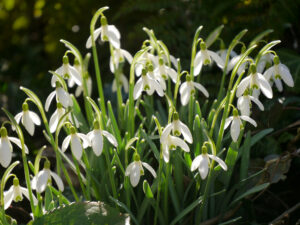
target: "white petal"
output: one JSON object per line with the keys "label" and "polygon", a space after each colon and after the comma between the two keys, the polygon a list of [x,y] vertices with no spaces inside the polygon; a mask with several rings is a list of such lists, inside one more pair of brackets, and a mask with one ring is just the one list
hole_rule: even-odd
{"label": "white petal", "polygon": [[201,155],[197,156],[192,162],[191,167],[191,171],[195,171],[200,165],[200,163],[202,160],[203,156]]}
{"label": "white petal", "polygon": [[[30,200],[29,195],[28,189],[20,186],[21,193],[29,200]],[[34,205],[37,205],[38,203],[38,201],[36,197],[32,194],[33,202]]]}
{"label": "white petal", "polygon": [[207,97],[209,97],[209,93],[207,91],[204,87],[204,86],[201,85],[201,84],[194,82],[193,81],[193,85],[199,90]]}
{"label": "white petal", "polygon": [[274,75],[274,67],[271,67],[269,68],[265,71],[263,75],[266,79],[267,80],[269,81],[272,75],[273,73]]}
{"label": "white petal", "polygon": [[226,129],[230,124],[233,119],[233,116],[229,116],[231,117],[228,117],[225,121],[224,129]]}
{"label": "white petal", "polygon": [[254,126],[256,127],[257,125],[257,123],[251,118],[247,116],[240,116],[241,119],[250,123]]}
{"label": "white petal", "polygon": [[169,148],[167,144],[163,144],[163,148],[162,146],[163,150],[163,157],[165,162],[168,163],[169,161]]}
{"label": "white petal", "polygon": [[133,187],[136,187],[140,179],[140,173],[141,169],[139,165],[138,166],[138,162],[134,162],[134,166],[133,164],[130,175],[130,181]]}
{"label": "white petal", "polygon": [[51,171],[50,172],[51,176],[53,177],[60,191],[63,191],[64,189],[64,185],[61,178],[55,173]]}
{"label": "white petal", "polygon": [[30,115],[32,122],[33,120],[33,123],[37,125],[41,125],[41,121],[38,115],[35,113],[31,111],[29,111],[29,117]]}
{"label": "white petal", "polygon": [[58,114],[57,109],[52,115],[49,122],[50,132],[53,133],[55,132],[58,124],[59,119],[58,118]]}
{"label": "white petal", "polygon": [[267,98],[272,98],[273,96],[272,89],[270,85],[267,80],[266,80],[262,74],[258,73],[257,73],[259,84],[259,86],[261,90]]}
{"label": "white petal", "polygon": [[129,85],[127,77],[122,74],[121,73],[120,79],[122,83],[124,90],[125,93],[128,93],[129,89]]}
{"label": "white petal", "polygon": [[[8,137],[9,140],[14,143],[21,149],[22,149],[21,141],[17,138],[13,137]],[[25,153],[28,154],[29,152],[27,147],[24,143],[25,151]]]}
{"label": "white petal", "polygon": [[167,67],[166,68],[167,72],[169,76],[175,84],[177,82],[177,78],[178,74],[177,73],[174,69]]}
{"label": "white petal", "polygon": [[120,47],[120,39],[118,39],[115,33],[110,31],[109,29],[107,33],[109,41],[115,48],[119,49]]}
{"label": "white petal", "polygon": [[65,151],[68,147],[71,139],[71,135],[68,135],[64,140],[62,144],[62,151],[65,152]]}
{"label": "white petal", "polygon": [[156,177],[157,176],[155,171],[148,163],[142,162],[142,164],[146,169],[150,171],[150,172],[153,176],[155,179]]}
{"label": "white petal", "polygon": [[112,92],[116,92],[117,90],[117,84],[116,79],[115,77],[112,83]]}
{"label": "white petal", "polygon": [[139,98],[143,90],[143,82],[141,77],[137,82],[134,87],[134,91],[133,96],[135,100]]}
{"label": "white petal", "polygon": [[167,141],[168,136],[169,136],[171,131],[173,128],[173,123],[168,124],[166,127],[165,127],[163,131],[160,139],[161,143],[166,143]]}
{"label": "white petal", "polygon": [[34,124],[30,116],[29,111],[27,111],[23,113],[22,122],[22,123],[30,135],[33,136],[35,128]]}
{"label": "white petal", "polygon": [[294,82],[289,70],[284,64],[279,64],[279,67],[281,74],[280,74],[282,79],[288,86],[293,87],[294,87]]}
{"label": "white petal", "polygon": [[115,146],[116,148],[118,145],[117,141],[113,135],[108,132],[103,130],[102,133],[109,141],[109,142]]}
{"label": "white petal", "polygon": [[82,142],[83,148],[88,148],[86,147],[91,146],[91,144],[90,140],[86,135],[81,133],[77,133],[78,136],[82,139],[83,143]]}
{"label": "white petal", "polygon": [[244,115],[249,116],[250,114],[250,98],[245,96],[241,96],[238,98],[237,105],[238,109],[240,110],[242,115]]}
{"label": "white petal", "polygon": [[249,85],[251,80],[251,76],[247,76],[247,77],[243,79],[240,83],[237,88],[236,95],[238,97],[239,97],[244,93],[246,89]]}
{"label": "white petal", "polygon": [[194,61],[194,76],[197,76],[200,72],[202,68],[203,62],[201,51],[199,51],[196,55]]}
{"label": "white petal", "polygon": [[[102,27],[99,28],[94,31],[93,37],[94,35],[94,40],[96,40],[99,36],[102,30]],[[92,46],[92,39],[90,35],[86,43],[86,48],[91,48]]]}
{"label": "white petal", "polygon": [[264,111],[264,107],[262,103],[261,104],[260,100],[252,96],[249,96],[249,97],[251,100],[252,101],[255,103],[256,103],[256,105],[261,109],[259,110]]}
{"label": "white petal", "polygon": [[72,134],[71,137],[71,148],[72,152],[77,160],[80,160],[82,155],[82,146],[79,138],[76,134]]}
{"label": "white petal", "polygon": [[204,180],[207,176],[209,169],[209,165],[208,158],[203,156],[200,160],[200,162],[198,170],[202,179]]}
{"label": "white petal", "polygon": [[54,91],[50,93],[46,100],[45,106],[45,110],[48,111],[51,103],[53,99],[56,94],[56,91]]}
{"label": "white petal", "polygon": [[92,148],[96,156],[100,156],[102,152],[103,148],[103,138],[100,130],[93,130],[95,131],[91,131],[88,135],[89,139],[90,138],[92,146]]}
{"label": "white petal", "polygon": [[20,121],[22,116],[23,116],[23,112],[18,113],[15,117],[14,117],[17,123],[19,124]]}
{"label": "white petal", "polygon": [[134,162],[130,163],[127,167],[125,172],[125,176],[129,176],[134,165]]}
{"label": "white petal", "polygon": [[5,210],[10,206],[12,201],[14,197],[14,195],[13,186],[11,186],[8,191],[4,191],[4,208]]}
{"label": "white petal", "polygon": [[121,49],[121,52],[122,54],[131,65],[133,59],[130,53],[127,51],[123,49]]}
{"label": "white petal", "polygon": [[232,121],[230,133],[231,133],[232,140],[235,142],[237,141],[240,133],[240,119],[235,117]]}
{"label": "white petal", "polygon": [[122,38],[121,37],[119,30],[113,25],[108,25],[108,27],[107,27],[109,32],[115,33],[114,34],[117,38],[118,39]]}
{"label": "white petal", "polygon": [[153,79],[149,79],[150,84],[150,88],[154,88],[159,96],[162,96],[160,97],[164,96],[164,92],[162,87],[158,82]]}
{"label": "white petal", "polygon": [[176,146],[182,147],[180,148],[186,152],[189,152],[190,150],[188,145],[181,139],[177,137],[170,136],[170,137],[172,141],[172,145],[173,144]]}
{"label": "white petal", "polygon": [[61,102],[61,104],[62,104],[64,108],[69,108],[67,107],[72,106],[72,101],[69,94],[62,88],[60,87],[58,88],[56,88],[57,96],[59,102]]}
{"label": "white petal", "polygon": [[31,181],[31,187],[34,191],[36,189],[37,181],[37,176],[34,176],[32,180]]}
{"label": "white petal", "polygon": [[7,138],[1,138],[0,143],[0,162],[2,166],[6,168],[10,165],[12,157],[12,151],[11,146]]}
{"label": "white petal", "polygon": [[187,87],[188,87],[188,83],[187,82],[183,82],[180,87],[179,89],[179,93],[181,94],[185,92]]}
{"label": "white petal", "polygon": [[180,121],[179,120],[180,127],[180,131],[184,137],[184,138],[187,142],[191,144],[193,141],[192,135],[189,129],[185,124]]}
{"label": "white petal", "polygon": [[78,86],[81,86],[82,84],[81,79],[82,79],[80,75],[76,69],[72,66],[68,65],[70,66],[68,66],[71,78],[73,79]]}
{"label": "white petal", "polygon": [[218,162],[221,167],[226,171],[227,170],[227,166],[223,160],[216,156],[208,154],[208,156],[214,160],[214,161]]}
{"label": "white petal", "polygon": [[37,176],[36,191],[39,193],[43,192],[46,188],[48,181],[50,177],[50,170],[48,169],[40,171]]}
{"label": "white petal", "polygon": [[219,55],[212,51],[208,50],[207,51],[210,56],[216,63],[218,67],[222,69],[224,68],[224,64],[225,64],[223,60],[221,59]]}
{"label": "white petal", "polygon": [[277,88],[279,92],[282,92],[283,90],[283,86],[281,80],[282,79],[276,79],[275,77],[274,81]]}

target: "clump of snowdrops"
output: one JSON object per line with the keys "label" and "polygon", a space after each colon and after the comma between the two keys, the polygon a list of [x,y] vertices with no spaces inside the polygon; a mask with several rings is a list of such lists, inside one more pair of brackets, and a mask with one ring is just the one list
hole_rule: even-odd
{"label": "clump of snowdrops", "polygon": [[[29,200],[33,219],[37,219],[61,206],[68,206],[71,202],[94,201],[101,201],[130,216],[130,222],[126,219],[126,224],[198,224],[207,219],[221,215],[236,207],[243,198],[267,187],[269,183],[248,185],[257,174],[248,175],[249,155],[251,144],[251,129],[258,124],[251,116],[254,108],[264,111],[264,106],[260,99],[273,98],[273,84],[281,92],[284,84],[292,87],[294,83],[288,68],[280,63],[280,59],[272,48],[281,41],[273,41],[261,47],[262,39],[268,32],[258,36],[248,45],[241,41],[248,30],[244,30],[237,34],[227,48],[220,37],[223,26],[218,27],[206,38],[201,36],[202,25],[197,29],[191,47],[190,69],[181,68],[180,60],[170,54],[167,47],[162,41],[157,39],[153,31],[143,28],[149,38],[143,42],[139,51],[133,55],[121,48],[121,36],[117,28],[109,23],[103,12],[109,7],[103,7],[97,11],[92,19],[90,27],[91,32],[85,47],[93,52],[83,57],[76,47],[66,40],[60,40],[68,48],[62,58],[62,63],[55,71],[50,71],[52,91],[44,104],[35,93],[28,88],[19,87],[27,96],[24,101],[21,112],[14,116],[4,109],[9,120],[1,124],[0,155],[1,166],[7,168],[1,179],[1,223],[9,224],[4,212],[14,202],[22,201],[25,197]],[[117,100],[116,107],[104,96],[100,69],[101,63],[98,59],[98,41],[104,42],[110,49],[110,69],[114,76],[112,91],[116,92]],[[51,146],[56,156],[56,164],[51,166],[49,159],[43,153],[45,146],[41,147],[33,162],[27,161],[27,155],[31,150],[26,145],[23,132],[28,132],[31,136],[35,135],[35,126],[44,126],[45,145]],[[207,76],[203,71],[205,67],[214,69],[220,76],[220,85],[216,99],[211,98],[205,86],[201,84],[201,78]],[[14,175],[13,170],[19,162],[13,161],[12,152],[21,150],[25,178]],[[236,163],[240,163],[240,178],[230,183]],[[95,68],[95,74],[89,74],[88,69],[91,54]],[[74,186],[74,179],[70,175],[70,169],[77,177],[78,186]],[[222,48],[217,51],[211,49],[220,42]],[[130,71],[123,71],[125,64],[130,64]],[[6,186],[7,180],[13,180],[11,187]],[[92,85],[96,80],[97,90],[92,90]],[[79,105],[77,100],[81,98],[84,105]]]}

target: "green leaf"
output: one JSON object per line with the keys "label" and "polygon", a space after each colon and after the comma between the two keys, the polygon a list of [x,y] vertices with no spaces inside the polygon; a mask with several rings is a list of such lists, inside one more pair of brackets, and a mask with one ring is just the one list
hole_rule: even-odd
{"label": "green leaf", "polygon": [[224,25],[221,25],[218,27],[210,33],[205,41],[207,48],[209,48],[215,41],[219,36],[221,32],[224,27]]}
{"label": "green leaf", "polygon": [[131,138],[127,143],[125,147],[125,150],[128,150],[133,143],[139,139],[138,137],[133,137],[135,138]]}
{"label": "green leaf", "polygon": [[58,81],[62,86],[65,91],[68,92],[68,88],[66,83],[62,76],[61,76],[55,72],[53,71],[49,71],[49,73],[50,73],[57,78]]}
{"label": "green leaf", "polygon": [[78,121],[80,125],[80,131],[84,133],[86,133],[90,131],[89,127],[86,121],[84,116],[81,111],[81,109],[76,99],[72,94],[71,97],[73,101],[73,111],[71,111],[75,114],[74,115]]}
{"label": "green leaf", "polygon": [[78,60],[81,66],[83,63],[82,57],[80,53],[80,52],[74,45],[69,42],[65,40],[61,39],[60,42],[64,43],[66,47],[70,49],[74,55]]}
{"label": "green leaf", "polygon": [[251,138],[251,147],[264,137],[270,133],[273,132],[274,129],[272,128],[268,128],[270,129],[266,129],[261,131],[255,135]]}
{"label": "green leaf", "polygon": [[50,188],[49,187],[48,185],[45,192],[45,202],[44,206],[45,204],[45,209],[46,211],[50,211],[51,209],[52,204],[51,203],[53,200],[53,196]]}
{"label": "green leaf", "polygon": [[240,180],[246,179],[248,170],[250,157],[250,152],[251,144],[250,146],[251,140],[251,132],[249,131],[248,130],[245,141],[244,142],[244,146],[245,147],[241,148],[242,152],[241,164],[240,173]]}
{"label": "green leaf", "polygon": [[80,225],[103,224],[103,225],[107,224],[122,225],[129,224],[129,220],[130,220],[129,216],[125,214],[121,214],[118,210],[107,205],[101,202],[81,202],[77,203],[74,203],[70,205],[58,208],[33,221],[33,225],[42,225],[47,224],[58,225],[65,224]]}
{"label": "green leaf", "polygon": [[249,47],[250,47],[256,44],[266,36],[270,33],[271,33],[275,30],[271,29],[267,29],[269,30],[266,30],[260,33],[250,42]]}
{"label": "green leaf", "polygon": [[38,152],[35,158],[34,165],[34,175],[37,175],[39,171],[39,166],[43,151],[46,149],[46,146],[42,146],[40,150]]}
{"label": "green leaf", "polygon": [[108,111],[109,117],[111,120],[112,125],[115,137],[116,137],[119,147],[120,148],[121,148],[122,140],[120,132],[118,125],[118,124],[114,115],[112,107],[110,101],[108,101],[107,104]]}
{"label": "green leaf", "polygon": [[159,158],[159,152],[156,146],[152,140],[150,138],[145,132],[142,128],[141,130],[141,134],[146,140],[150,146],[150,147],[154,154],[157,160],[159,160],[160,156]]}
{"label": "green leaf", "polygon": [[147,198],[151,198],[150,199],[154,197],[152,192],[151,189],[151,188],[148,182],[146,181],[148,180],[144,180],[143,185],[143,190]]}
{"label": "green leaf", "polygon": [[26,88],[21,86],[20,89],[21,90],[25,92],[29,97],[36,105],[38,107],[41,114],[44,114],[43,106],[40,100],[36,94],[32,91]]}

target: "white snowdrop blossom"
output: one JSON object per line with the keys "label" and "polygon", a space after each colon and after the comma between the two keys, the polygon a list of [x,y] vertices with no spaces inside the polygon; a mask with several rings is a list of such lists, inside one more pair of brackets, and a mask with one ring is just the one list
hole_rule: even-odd
{"label": "white snowdrop blossom", "polygon": [[[12,201],[17,202],[22,201],[23,199],[23,195],[30,201],[28,189],[23,187],[19,185],[19,181],[18,178],[15,177],[13,181],[13,185],[9,188],[9,190],[4,192],[4,208],[5,210],[11,205]],[[33,202],[34,205],[37,205],[38,202],[36,197],[32,194]]]}
{"label": "white snowdrop blossom", "polygon": [[[86,135],[81,133],[77,133],[75,128],[71,126],[70,131],[70,135],[67,136],[64,140],[62,144],[62,151],[65,152],[69,145],[70,143],[71,147],[71,150],[73,154],[77,160],[80,160],[82,156],[83,148],[85,149],[86,148],[89,146],[91,146],[91,143],[89,139]],[[82,144],[81,142],[82,139]]]}
{"label": "white snowdrop blossom", "polygon": [[21,121],[25,128],[31,136],[33,136],[35,129],[35,125],[41,125],[41,121],[38,115],[35,113],[29,110],[28,104],[25,101],[22,106],[22,112],[18,113],[15,117],[16,122],[18,123]]}
{"label": "white snowdrop blossom", "polygon": [[[95,42],[101,33],[101,41],[108,41],[117,49],[121,48],[120,47],[120,40],[121,36],[120,33],[117,28],[113,25],[108,25],[107,20],[105,16],[101,16],[101,27],[96,29],[93,34]],[[91,48],[92,46],[92,38],[90,35],[86,43],[86,48]]]}
{"label": "white snowdrop blossom", "polygon": [[162,133],[161,137],[163,140],[166,139],[171,132],[172,131],[175,136],[179,136],[182,134],[184,138],[187,142],[191,144],[193,141],[192,135],[188,127],[183,123],[179,120],[179,116],[177,112],[175,112],[173,118],[173,122],[167,125],[164,129]]}
{"label": "white snowdrop blossom", "polygon": [[257,125],[255,121],[251,118],[247,116],[243,115],[239,116],[238,113],[237,109],[234,109],[233,112],[233,116],[231,116],[225,120],[225,124],[224,129],[226,129],[230,124],[231,122],[231,126],[230,133],[233,141],[236,142],[238,139],[240,133],[240,129],[242,125],[242,123],[241,119],[250,123],[254,126],[256,127]]}
{"label": "white snowdrop blossom", "polygon": [[183,106],[187,105],[190,99],[190,96],[195,93],[195,88],[196,88],[202,92],[206,97],[209,97],[209,94],[205,88],[199,83],[194,82],[192,81],[190,76],[188,75],[186,78],[186,82],[182,83],[179,90],[181,97],[181,102]]}
{"label": "white snowdrop blossom", "polygon": [[[9,137],[7,134],[7,131],[5,127],[1,127],[0,130],[1,137],[0,140],[0,163],[3,167],[7,168],[10,165],[12,157],[13,148],[11,142],[12,142],[17,145],[21,150],[22,148],[21,141],[17,138],[13,137]],[[25,153],[27,154],[29,153],[28,150],[27,146],[25,144]]]}
{"label": "white snowdrop blossom", "polygon": [[139,181],[141,176],[144,175],[144,171],[143,167],[150,171],[154,178],[157,176],[155,170],[147,163],[141,161],[139,155],[135,153],[134,158],[134,162],[130,163],[126,169],[125,174],[125,176],[130,176],[130,181],[132,186],[135,187],[138,185]]}
{"label": "white snowdrop blossom", "polygon": [[[82,84],[80,73],[75,68],[75,67],[70,65],[69,62],[68,56],[63,56],[63,65],[56,70],[55,73],[56,73],[65,79],[68,79],[68,85],[69,87],[73,87],[75,83],[79,86],[83,85]],[[56,76],[54,75],[53,74],[51,81],[52,88],[53,87],[55,87],[56,83],[58,80]]]}
{"label": "white snowdrop blossom", "polygon": [[273,96],[272,88],[264,76],[256,71],[256,66],[253,64],[250,65],[250,72],[252,73],[241,81],[237,88],[236,95],[238,97],[240,97],[245,91],[248,88],[252,90],[254,89],[258,89],[261,90],[264,95],[268,98],[272,98]]}
{"label": "white snowdrop blossom", "polygon": [[291,74],[288,68],[284,64],[280,63],[279,58],[280,57],[276,56],[274,58],[274,65],[265,71],[264,76],[268,81],[273,81],[275,84],[279,92],[280,90],[280,93],[283,89],[282,83],[281,79],[282,80],[290,87],[292,87],[294,86],[294,82]]}
{"label": "white snowdrop blossom", "polygon": [[35,176],[31,182],[32,188],[33,189],[40,193],[44,192],[46,188],[48,183],[51,182],[51,176],[55,181],[56,183],[58,188],[60,191],[64,191],[64,185],[62,179],[55,173],[50,170],[50,161],[46,160],[44,164],[44,168]]}
{"label": "white snowdrop blossom", "polygon": [[49,95],[46,100],[45,105],[45,110],[48,111],[51,103],[54,97],[56,96],[57,103],[58,102],[60,102],[64,108],[67,108],[73,106],[73,102],[71,97],[69,93],[62,88],[59,82],[56,82],[56,89],[52,92]]}
{"label": "white snowdrop blossom", "polygon": [[208,50],[207,51],[206,44],[202,41],[201,40],[200,46],[200,50],[196,55],[194,61],[194,76],[197,76],[200,72],[202,68],[203,65],[210,65],[212,62],[212,60],[216,62],[217,66],[222,69],[224,68],[224,62],[218,54],[212,51]]}
{"label": "white snowdrop blossom", "polygon": [[[127,77],[123,74],[119,74],[119,83],[120,87],[123,87],[124,88],[124,92],[127,93],[128,93],[129,89],[129,83]],[[115,92],[117,91],[117,80],[115,77],[112,83],[112,91]]]}
{"label": "white snowdrop blossom", "polygon": [[111,144],[115,146],[116,148],[118,145],[117,141],[115,138],[112,134],[104,130],[102,130],[100,129],[100,125],[98,121],[95,121],[94,124],[94,130],[88,133],[87,136],[89,138],[91,145],[92,148],[96,156],[100,156],[103,150],[103,136],[105,136]]}
{"label": "white snowdrop blossom", "polygon": [[133,59],[131,55],[128,51],[118,48],[120,49],[114,49],[113,52],[112,56],[110,58],[110,69],[113,74],[115,72],[115,68],[117,69],[119,66],[119,64],[124,62],[125,60],[123,59],[126,59],[127,60],[129,64],[131,64]]}
{"label": "white snowdrop blossom", "polygon": [[210,163],[210,159],[214,160],[215,161],[220,165],[222,169],[226,171],[227,170],[227,166],[223,160],[216,156],[211,154],[207,154],[207,149],[204,145],[202,148],[202,154],[197,156],[193,161],[191,167],[191,171],[196,171],[194,170],[198,169],[200,175],[203,180],[207,177],[209,171]]}
{"label": "white snowdrop blossom", "polygon": [[164,160],[167,164],[169,162],[169,158],[170,150],[176,150],[176,148],[177,146],[181,148],[183,151],[188,152],[190,151],[189,146],[181,139],[177,137],[170,135],[164,136],[166,135],[162,136],[161,135],[160,141],[162,145],[163,155]]}
{"label": "white snowdrop blossom", "polygon": [[262,56],[257,64],[257,70],[259,73],[263,73],[264,69],[269,66],[273,64],[272,63],[274,56],[272,53],[268,53]]}
{"label": "white snowdrop blossom", "polygon": [[[224,63],[225,65],[226,60],[227,52],[228,54],[228,49],[222,49],[216,52],[220,57]],[[234,57],[238,55],[237,54],[236,52],[232,50],[230,53],[229,58],[229,60]]]}
{"label": "white snowdrop blossom", "polygon": [[144,90],[145,91],[146,91],[148,95],[152,95],[155,90],[160,97],[164,96],[164,92],[163,89],[159,83],[154,79],[149,76],[146,69],[143,69],[142,75],[136,83],[134,89],[133,96],[135,100],[139,98]]}
{"label": "white snowdrop blossom", "polygon": [[[230,61],[228,64],[226,73],[228,74],[235,66],[241,58],[242,57],[242,53],[241,55],[234,56]],[[237,71],[238,75],[241,75],[245,70],[248,63],[249,65],[249,59],[251,58],[247,57],[246,56],[246,60],[245,58],[244,61],[239,67]]]}
{"label": "white snowdrop blossom", "polygon": [[169,76],[173,82],[176,83],[177,81],[178,74],[177,73],[175,70],[166,65],[165,64],[163,59],[162,56],[159,60],[159,64],[158,67],[155,68],[153,72],[155,77],[160,77],[164,80],[167,80]]}
{"label": "white snowdrop blossom", "polygon": [[75,96],[77,97],[80,96],[84,89],[83,84],[84,86],[84,82],[83,79],[86,79],[87,90],[88,92],[88,96],[91,96],[92,90],[92,80],[90,76],[89,76],[87,71],[85,74],[83,74],[81,65],[80,65],[79,61],[75,58],[74,63],[74,67],[80,75],[81,82],[82,84],[76,88],[75,92]]}
{"label": "white snowdrop blossom", "polygon": [[138,77],[142,75],[142,73],[143,69],[147,67],[147,64],[153,64],[155,69],[158,65],[158,61],[157,56],[155,56],[147,51],[142,54],[138,58],[136,61],[135,68],[135,73]]}
{"label": "white snowdrop blossom", "polygon": [[254,97],[249,95],[247,89],[244,94],[244,95],[239,97],[237,103],[237,108],[241,111],[241,115],[248,116],[250,116],[251,101],[255,103],[259,108],[262,112],[264,110],[264,106],[263,105],[260,101],[260,100]]}

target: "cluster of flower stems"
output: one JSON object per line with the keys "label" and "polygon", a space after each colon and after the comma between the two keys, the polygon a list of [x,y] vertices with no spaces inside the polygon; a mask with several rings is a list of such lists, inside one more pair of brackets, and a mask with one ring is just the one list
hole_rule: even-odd
{"label": "cluster of flower stems", "polygon": [[[222,160],[224,131],[230,125],[230,135],[233,143],[239,146],[243,137],[245,121],[257,126],[257,123],[250,117],[254,102],[261,111],[265,108],[259,99],[261,91],[268,99],[273,97],[272,86],[274,82],[279,91],[282,91],[282,81],[292,87],[294,83],[288,68],[280,62],[278,55],[271,48],[281,41],[274,41],[266,44],[254,58],[250,56],[263,36],[254,41],[247,47],[241,40],[247,30],[240,31],[227,48],[219,37],[223,26],[218,27],[205,39],[200,36],[202,25],[197,30],[193,39],[190,70],[181,70],[180,60],[171,55],[164,43],[156,38],[152,30],[143,28],[149,37],[143,44],[141,49],[132,57],[129,52],[121,48],[120,43],[121,36],[115,25],[109,25],[103,13],[109,7],[103,7],[96,12],[91,22],[90,30],[91,34],[86,43],[88,49],[92,48],[92,53],[99,97],[96,101],[91,98],[93,80],[88,73],[89,53],[83,58],[75,46],[64,40],[60,40],[68,49],[63,57],[63,63],[56,71],[49,71],[52,76],[51,85],[54,89],[43,104],[34,92],[24,87],[20,88],[27,96],[22,106],[22,111],[15,116],[3,109],[9,119],[1,125],[0,154],[0,164],[7,169],[1,180],[1,215],[4,222],[4,212],[11,204],[22,200],[24,196],[29,199],[33,217],[39,217],[47,211],[43,205],[43,192],[48,189],[57,197],[59,204],[69,204],[69,200],[63,195],[64,189],[63,175],[75,201],[79,201],[83,198],[78,193],[66,168],[66,164],[76,173],[84,200],[104,200],[92,174],[94,163],[104,157],[110,189],[109,194],[117,207],[124,206],[128,213],[133,203],[135,188],[142,187],[146,197],[156,199],[152,205],[154,212],[154,224],[156,224],[160,208],[161,186],[171,178],[172,170],[176,169],[176,164],[172,165],[172,157],[171,150],[184,150],[175,154],[181,159],[185,159],[185,166],[192,172],[196,171],[192,177],[198,185],[206,179],[202,202],[199,207],[199,217],[210,193],[211,175],[216,167],[215,162],[225,171],[228,169],[226,163]],[[117,109],[113,110],[110,102],[105,102],[96,45],[98,39],[108,43],[111,55],[109,67],[115,78],[111,90],[117,94]],[[34,135],[36,125],[44,124],[44,136],[52,147],[56,157],[56,172],[51,171],[50,161],[42,153],[46,146],[43,146],[37,155],[34,164],[27,160],[27,155],[30,151],[25,144],[20,122],[30,135]],[[205,87],[200,84],[200,75],[204,67],[210,67],[214,65],[221,69],[219,94],[211,105],[211,109],[206,119],[202,113],[198,99],[209,98],[209,94]],[[165,102],[167,115],[167,124],[163,125],[161,119],[155,115],[144,115],[140,106],[148,107],[146,101],[152,100],[150,107],[154,107],[153,98],[156,94]],[[12,162],[12,142],[21,149],[26,184],[27,188],[20,186],[17,176],[11,172],[19,162]],[[145,174],[144,167],[150,172],[149,180],[155,183],[155,187],[144,180],[143,185],[138,187],[141,176]],[[158,143],[157,152],[146,152],[140,149],[142,145],[152,145]],[[48,121],[46,114],[55,98],[57,108]],[[123,67],[127,60],[130,65],[129,81],[123,73]],[[181,118],[179,108],[187,107],[186,125]],[[82,114],[76,98],[83,94],[84,109]],[[204,132],[201,140],[191,129],[195,131],[194,124],[198,124],[199,129]],[[212,44],[220,41],[221,49],[216,52],[209,50]],[[29,104],[36,105],[39,115],[29,109]],[[17,134],[17,138],[8,136],[8,127]],[[12,177],[13,185],[6,190],[5,184]],[[120,202],[121,190],[125,191],[125,203]],[[61,129],[67,134],[60,145]],[[76,85],[75,98],[68,90]],[[64,153],[70,146],[71,158]],[[101,27],[95,29],[96,23],[100,18]],[[75,59],[72,66],[69,62],[69,56]],[[239,55],[235,50],[237,46],[241,46]],[[151,138],[145,139],[145,133],[151,134]],[[40,160],[44,161],[43,169],[40,169]],[[124,103],[124,94],[129,97]],[[85,119],[78,118],[85,113]],[[84,129],[84,120],[88,125]],[[164,204],[169,200],[166,196]],[[166,205],[163,212],[167,213]],[[120,177],[115,176],[120,171]],[[136,126],[139,120],[141,125]],[[103,136],[109,141],[104,141]],[[114,113],[118,115],[116,120]],[[80,168],[84,168],[84,174]]]}

